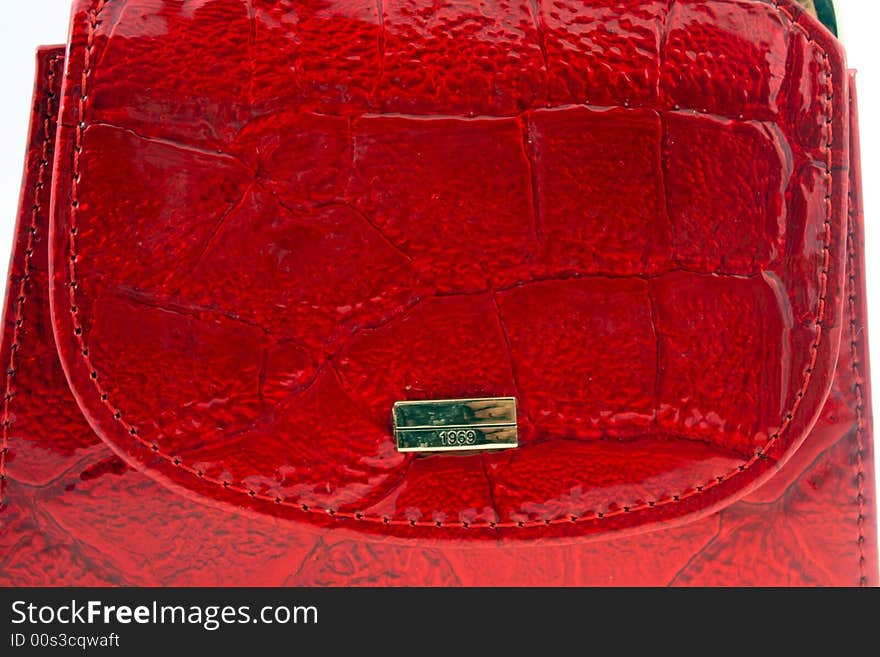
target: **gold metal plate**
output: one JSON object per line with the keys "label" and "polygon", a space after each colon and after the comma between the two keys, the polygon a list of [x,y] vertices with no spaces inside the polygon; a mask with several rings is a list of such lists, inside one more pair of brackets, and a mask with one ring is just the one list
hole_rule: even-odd
{"label": "gold metal plate", "polygon": [[397,447],[400,452],[417,452],[491,450],[514,448],[518,446],[516,403],[515,397],[497,398],[446,400],[407,401],[397,402],[393,409],[394,428]]}

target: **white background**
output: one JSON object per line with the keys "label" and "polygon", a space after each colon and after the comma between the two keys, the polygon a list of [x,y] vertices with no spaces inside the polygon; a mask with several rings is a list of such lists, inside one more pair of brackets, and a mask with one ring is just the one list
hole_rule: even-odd
{"label": "white background", "polygon": [[[0,105],[0,264],[0,288],[5,288],[5,266],[9,257],[19,196],[34,73],[34,51],[38,45],[66,43],[71,0],[3,0],[3,18],[0,22],[0,61],[4,62],[2,98]],[[871,344],[880,350],[880,215],[880,102],[880,8],[880,3],[875,0],[836,0],[841,37],[847,49],[850,67],[859,69],[858,86],[860,106],[866,215],[868,281]],[[880,378],[875,378],[874,409],[880,409]],[[875,376],[880,377],[880,351],[874,351]]]}

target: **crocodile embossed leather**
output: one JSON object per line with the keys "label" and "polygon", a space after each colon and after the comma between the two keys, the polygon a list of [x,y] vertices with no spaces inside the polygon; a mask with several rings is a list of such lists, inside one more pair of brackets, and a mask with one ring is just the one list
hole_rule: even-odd
{"label": "crocodile embossed leather", "polygon": [[[30,144],[0,355],[7,367],[3,420],[0,583],[10,585],[104,584],[191,585],[875,585],[879,583],[855,86],[837,38],[794,0],[530,0],[501,3],[418,0],[76,0],[70,46],[40,51]],[[461,450],[399,451],[391,411],[399,401],[509,399],[512,449]]]}

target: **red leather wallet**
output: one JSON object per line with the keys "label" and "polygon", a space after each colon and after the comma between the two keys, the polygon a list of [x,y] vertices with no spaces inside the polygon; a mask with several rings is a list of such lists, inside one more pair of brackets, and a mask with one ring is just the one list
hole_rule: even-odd
{"label": "red leather wallet", "polygon": [[[447,585],[877,585],[878,573],[856,104],[841,45],[820,22],[792,0],[545,0],[498,3],[416,0],[76,0],[69,48],[41,49],[25,181],[5,312],[0,583],[11,585]],[[510,408],[503,424],[485,408]]]}

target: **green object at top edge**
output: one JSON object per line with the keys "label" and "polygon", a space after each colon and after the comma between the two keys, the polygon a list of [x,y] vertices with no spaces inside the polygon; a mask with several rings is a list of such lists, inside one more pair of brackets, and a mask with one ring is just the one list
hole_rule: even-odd
{"label": "green object at top edge", "polygon": [[833,4],[833,0],[798,0],[799,3],[815,16],[836,36],[838,33],[836,15]]}

